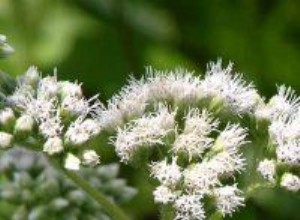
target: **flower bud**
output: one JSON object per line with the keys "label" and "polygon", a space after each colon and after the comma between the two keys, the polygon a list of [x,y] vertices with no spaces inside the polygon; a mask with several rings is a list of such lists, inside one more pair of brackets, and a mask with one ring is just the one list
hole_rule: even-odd
{"label": "flower bud", "polygon": [[14,52],[14,49],[8,44],[7,44],[6,40],[6,36],[2,35],[0,35],[0,58],[4,58],[10,55]]}
{"label": "flower bud", "polygon": [[81,85],[76,83],[72,83],[68,81],[62,81],[64,82],[60,82],[60,93],[62,97],[63,98],[71,96],[74,97],[81,98],[82,96],[82,92]]}
{"label": "flower bud", "polygon": [[81,163],[80,159],[71,153],[68,153],[66,158],[65,161],[64,167],[69,170],[78,170],[80,169],[80,165]]}
{"label": "flower bud", "polygon": [[0,149],[6,149],[10,147],[11,147],[13,140],[13,136],[11,134],[4,132],[0,132]]}
{"label": "flower bud", "polygon": [[49,138],[46,142],[43,147],[43,151],[49,153],[47,154],[51,155],[62,152],[63,150],[64,149],[62,140],[58,137],[52,137],[54,138]]}
{"label": "flower bud", "polygon": [[30,133],[32,131],[34,124],[35,121],[34,120],[31,116],[27,115],[23,115],[17,119],[15,126],[15,132],[18,133]]}
{"label": "flower bud", "polygon": [[82,162],[84,165],[95,166],[99,164],[100,163],[99,156],[94,150],[85,150],[83,153],[82,158]]}
{"label": "flower bud", "polygon": [[25,74],[24,79],[26,82],[27,83],[32,86],[36,85],[40,78],[39,73],[37,67],[33,66],[29,67]]}
{"label": "flower bud", "polygon": [[0,124],[4,126],[5,127],[9,127],[13,124],[15,120],[15,116],[13,110],[10,108],[6,108],[0,111]]}

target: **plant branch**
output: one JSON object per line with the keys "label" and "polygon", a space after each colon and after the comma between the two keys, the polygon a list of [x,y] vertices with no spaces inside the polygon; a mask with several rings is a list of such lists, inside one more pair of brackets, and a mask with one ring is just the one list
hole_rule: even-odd
{"label": "plant branch", "polygon": [[103,209],[103,210],[115,220],[130,220],[130,219],[118,206],[108,199],[100,192],[94,188],[86,181],[78,175],[77,176],[76,172],[65,169],[58,164],[57,161],[55,161],[51,158],[48,157],[53,166],[61,171],[79,187],[85,192],[93,198]]}

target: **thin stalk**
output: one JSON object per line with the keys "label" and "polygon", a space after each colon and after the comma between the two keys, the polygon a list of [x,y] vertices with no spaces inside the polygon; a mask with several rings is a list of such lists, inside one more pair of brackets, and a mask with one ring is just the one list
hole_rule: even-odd
{"label": "thin stalk", "polygon": [[113,220],[130,220],[130,218],[115,204],[106,198],[101,192],[97,190],[93,187],[86,181],[78,175],[77,176],[76,172],[65,169],[58,164],[56,160],[55,162],[52,158],[49,158],[49,160],[52,164],[54,166],[61,171],[79,187],[85,192],[93,198]]}

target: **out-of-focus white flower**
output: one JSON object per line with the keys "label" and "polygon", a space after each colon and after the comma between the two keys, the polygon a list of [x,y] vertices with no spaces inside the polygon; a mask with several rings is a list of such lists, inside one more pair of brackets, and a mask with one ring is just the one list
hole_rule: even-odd
{"label": "out-of-focus white flower", "polygon": [[174,186],[180,181],[182,176],[181,169],[177,164],[177,158],[173,158],[171,163],[169,164],[167,163],[167,159],[163,160],[164,161],[156,162],[152,163],[151,168],[151,176],[152,176],[158,180],[162,185],[169,186]]}
{"label": "out-of-focus white flower", "polygon": [[154,200],[156,203],[160,203],[165,205],[166,204],[174,202],[177,197],[178,197],[177,192],[173,192],[171,189],[166,186],[162,185],[159,185],[153,192]]}
{"label": "out-of-focus white flower", "polygon": [[99,164],[100,162],[99,155],[93,150],[85,150],[82,155],[82,164],[91,166],[95,166]]}
{"label": "out-of-focus white flower", "polygon": [[1,110],[0,113],[0,124],[5,125],[6,125],[15,120],[15,116],[13,110],[10,108],[5,108]]}
{"label": "out-of-focus white flower", "polygon": [[214,195],[216,199],[217,205],[218,210],[222,213],[223,216],[228,215],[232,216],[232,213],[236,211],[238,207],[246,205],[244,203],[244,198],[239,195],[241,195],[241,191],[238,189],[236,185],[232,185],[234,186],[226,186],[214,189]]}
{"label": "out-of-focus white flower", "polygon": [[64,167],[67,169],[72,170],[79,170],[80,168],[81,160],[77,157],[71,153],[68,153],[66,158],[65,161]]}
{"label": "out-of-focus white flower", "polygon": [[276,164],[274,160],[264,159],[264,160],[260,162],[257,169],[260,174],[262,175],[264,179],[268,180],[268,181],[273,183],[275,182],[276,168]]}
{"label": "out-of-focus white flower", "polygon": [[223,61],[219,60],[215,63],[210,63],[205,77],[201,82],[200,87],[202,92],[208,97],[218,101],[224,104],[233,112],[239,114],[252,112],[261,99],[252,83],[248,84],[243,80],[241,74],[232,74],[233,63],[230,63],[224,70],[222,67],[222,62]]}
{"label": "out-of-focus white flower", "polygon": [[0,130],[0,149],[6,149],[10,147],[11,147],[13,140],[13,136],[10,134],[5,132],[1,132]]}
{"label": "out-of-focus white flower", "polygon": [[205,214],[201,201],[202,197],[198,195],[181,195],[175,202],[174,207],[176,211],[176,215],[174,220],[192,220],[190,219],[197,220],[201,220],[205,219]]}
{"label": "out-of-focus white flower", "polygon": [[239,149],[239,148],[247,142],[245,139],[247,135],[247,130],[241,127],[240,125],[236,124],[228,124],[225,129],[221,132],[217,138],[214,147],[213,145],[213,149],[217,151],[220,150],[224,150],[230,153],[236,154]]}
{"label": "out-of-focus white flower", "polygon": [[43,147],[43,151],[48,153],[50,155],[61,153],[64,149],[63,143],[61,139],[62,138],[56,137],[51,137],[53,138],[48,138]]}
{"label": "out-of-focus white flower", "polygon": [[281,187],[282,187],[288,190],[294,192],[298,192],[296,191],[300,190],[300,178],[297,176],[290,173],[284,173],[283,175],[280,183]]}

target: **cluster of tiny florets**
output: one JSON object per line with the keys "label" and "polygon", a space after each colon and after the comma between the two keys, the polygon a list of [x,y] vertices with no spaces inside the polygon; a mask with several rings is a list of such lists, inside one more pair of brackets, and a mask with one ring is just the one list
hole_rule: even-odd
{"label": "cluster of tiny florets", "polygon": [[[293,174],[294,167],[299,167],[300,163],[300,111],[300,98],[297,96],[295,91],[289,87],[284,86],[280,86],[276,95],[272,97],[268,103],[258,108],[256,114],[259,119],[267,120],[269,123],[268,129],[269,133],[270,145],[268,148],[274,151],[277,156],[271,160],[265,160],[261,161],[258,167],[258,170],[265,179],[272,183],[279,178],[281,187],[291,191],[297,191],[300,187],[299,178],[297,174]],[[286,166],[289,171],[285,173],[280,177],[277,173],[275,168],[279,166]]]}
{"label": "cluster of tiny florets", "polygon": [[[88,195],[69,180],[65,178],[63,174],[55,170],[41,153],[18,148],[14,148],[0,154],[0,176],[1,180],[0,195],[0,202],[8,206],[17,208],[11,213],[11,217],[6,214],[6,219],[71,219],[75,220],[88,219],[93,219],[110,220],[111,218],[107,216],[106,210],[101,207]],[[132,198],[136,193],[135,189],[128,186],[125,180],[118,177],[119,173],[119,165],[115,163],[92,168],[90,167],[83,168],[77,173],[83,178],[90,182],[95,189],[102,192],[107,198],[117,203],[125,202]],[[0,209],[0,214],[3,214],[4,209]]]}
{"label": "cluster of tiny florets", "polygon": [[112,97],[108,102],[107,108],[101,112],[101,120],[104,128],[111,129],[115,129],[134,118],[142,116],[149,105],[159,102],[167,102],[176,105],[196,106],[201,101],[209,102],[211,106],[221,106],[233,113],[239,115],[253,112],[256,106],[262,101],[255,88],[252,84],[248,84],[242,79],[242,75],[237,73],[233,73],[232,69],[233,65],[229,64],[226,68],[223,69],[221,60],[215,63],[211,63],[208,67],[207,74],[203,80],[198,76],[194,76],[190,71],[178,68],[173,71],[165,72],[155,70],[151,68],[147,68],[147,74],[140,80],[130,79],[128,85],[124,86],[120,92]]}
{"label": "cluster of tiny florets", "polygon": [[[56,73],[52,76],[41,77],[36,67],[30,67],[24,75],[17,80],[17,86],[14,92],[6,97],[5,101],[9,108],[2,109],[0,112],[0,122],[3,126],[0,137],[4,140],[1,145],[2,149],[12,145],[13,140],[17,141],[22,140],[29,141],[34,144],[34,140],[42,140],[43,151],[50,155],[59,154],[66,154],[65,168],[77,170],[81,164],[90,165],[94,165],[99,163],[99,157],[94,150],[86,151],[87,147],[85,147],[89,141],[100,133],[102,129],[99,120],[94,118],[102,107],[96,96],[86,100],[82,93],[81,84],[64,81],[58,81]],[[72,148],[76,151],[77,155],[72,152]]]}

